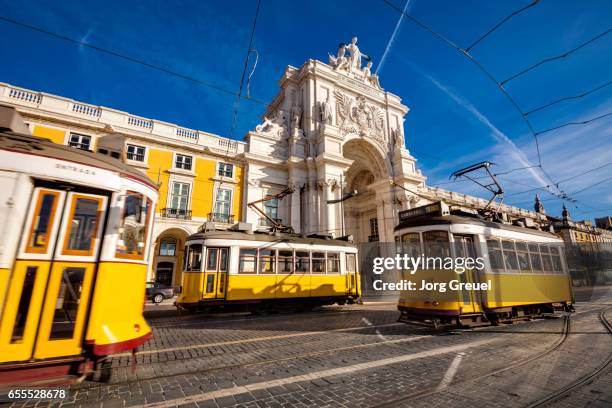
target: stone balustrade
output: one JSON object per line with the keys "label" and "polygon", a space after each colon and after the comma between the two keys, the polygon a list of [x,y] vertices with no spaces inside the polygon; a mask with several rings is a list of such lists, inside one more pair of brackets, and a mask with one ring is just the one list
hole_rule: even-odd
{"label": "stone balustrade", "polygon": [[40,111],[72,117],[76,119],[96,122],[114,127],[118,130],[124,129],[129,133],[134,131],[160,137],[173,139],[181,142],[199,145],[209,148],[214,151],[232,154],[239,154],[245,152],[245,143],[225,138],[206,132],[181,127],[174,124],[138,116],[121,111],[101,106],[97,106],[42,92],[38,92],[4,83],[0,83],[0,102],[18,107],[23,107],[25,112],[29,108],[35,108]]}

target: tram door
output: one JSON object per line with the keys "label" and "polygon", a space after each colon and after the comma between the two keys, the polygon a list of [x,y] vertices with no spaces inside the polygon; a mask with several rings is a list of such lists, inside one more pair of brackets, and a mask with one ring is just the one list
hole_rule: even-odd
{"label": "tram door", "polygon": [[3,314],[0,324],[0,362],[17,361],[77,355],[81,353],[88,305],[90,300],[94,270],[101,244],[108,199],[106,196],[52,188],[36,187],[26,217],[20,245],[10,280]]}
{"label": "tram door", "polygon": [[[455,258],[476,258],[476,250],[474,246],[474,237],[470,235],[461,235],[453,234],[455,254]],[[460,295],[463,304],[462,307],[462,313],[476,313],[481,312],[480,304],[473,290],[461,290]],[[477,282],[477,275],[474,270],[467,270],[463,273],[458,275],[458,279],[462,282],[466,283],[468,282],[473,283]]]}
{"label": "tram door", "polygon": [[229,261],[228,257],[229,253],[229,248],[225,247],[207,247],[206,250],[205,278],[203,298],[208,299],[224,299],[226,290],[228,265]]}

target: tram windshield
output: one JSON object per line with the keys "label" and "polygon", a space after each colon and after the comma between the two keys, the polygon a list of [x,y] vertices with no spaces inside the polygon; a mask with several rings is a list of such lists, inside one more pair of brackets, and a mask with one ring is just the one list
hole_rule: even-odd
{"label": "tram windshield", "polygon": [[132,192],[128,192],[125,198],[125,203],[121,223],[119,239],[117,243],[117,257],[143,259],[145,254],[148,222],[151,210],[151,200],[138,193]]}

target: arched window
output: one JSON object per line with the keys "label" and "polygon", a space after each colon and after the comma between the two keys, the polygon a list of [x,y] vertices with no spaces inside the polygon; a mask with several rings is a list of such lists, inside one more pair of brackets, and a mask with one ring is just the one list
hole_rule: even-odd
{"label": "arched window", "polygon": [[173,268],[174,266],[172,262],[158,262],[156,270],[155,282],[160,283],[167,286],[171,286],[172,284]]}
{"label": "arched window", "polygon": [[176,239],[172,238],[165,238],[161,240],[159,250],[159,255],[162,256],[175,256],[176,252]]}

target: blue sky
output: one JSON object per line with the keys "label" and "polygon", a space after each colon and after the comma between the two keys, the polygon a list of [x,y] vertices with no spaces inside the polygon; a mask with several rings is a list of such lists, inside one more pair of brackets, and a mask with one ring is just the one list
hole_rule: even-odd
{"label": "blue sky", "polygon": [[[307,58],[326,60],[327,52],[335,53],[338,43],[357,35],[361,49],[372,57],[376,68],[387,48],[386,59],[379,71],[382,87],[400,96],[411,109],[405,123],[407,146],[416,158],[430,185],[486,197],[488,193],[468,182],[449,183],[448,176],[455,170],[485,159],[496,163],[495,171],[501,173],[538,162],[534,141],[522,119],[493,83],[463,56],[406,19],[398,25],[399,13],[381,1],[298,1],[262,0],[253,46],[259,53],[259,62],[250,84],[250,96],[266,102],[272,101],[286,65],[300,66]],[[237,92],[256,4],[255,0],[224,1],[0,1],[0,15],[100,46]],[[2,48],[12,56],[0,65],[0,81],[64,96],[239,139],[259,122],[266,106],[247,100],[242,100],[236,127],[232,132],[234,96],[89,49],[0,21]],[[556,56],[611,28],[612,3],[606,0],[581,2],[544,0],[502,26],[473,49],[472,54],[498,79],[504,79],[546,57]],[[571,126],[539,136],[543,168],[578,203],[567,203],[575,220],[612,214],[612,116],[581,126]],[[566,96],[576,95],[612,80],[612,32],[562,60],[548,63],[504,85],[525,111]],[[412,0],[406,10],[464,48],[511,12],[531,1],[484,1]],[[565,102],[529,116],[537,132],[570,121],[581,121],[612,111],[612,85],[582,98]],[[538,167],[499,175],[506,194],[505,202],[532,209],[534,191],[522,192],[551,183]],[[545,191],[539,191],[549,214],[559,214],[562,201]],[[401,9],[405,0],[392,0]],[[394,43],[388,43],[397,26]],[[592,169],[597,169],[578,177],[574,176]]]}

